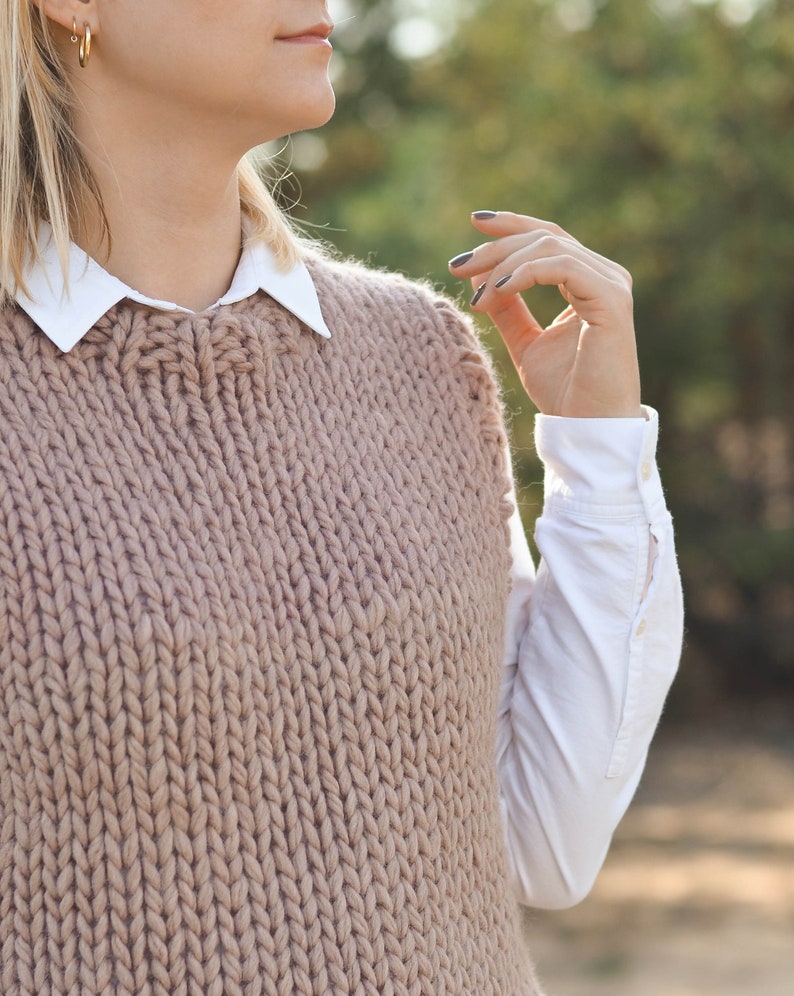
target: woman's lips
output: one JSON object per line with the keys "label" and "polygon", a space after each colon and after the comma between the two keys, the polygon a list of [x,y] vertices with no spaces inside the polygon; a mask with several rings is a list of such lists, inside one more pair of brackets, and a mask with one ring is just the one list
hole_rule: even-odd
{"label": "woman's lips", "polygon": [[289,35],[279,37],[277,40],[291,43],[313,45],[323,45],[330,48],[331,44],[329,38],[334,26],[324,22]]}

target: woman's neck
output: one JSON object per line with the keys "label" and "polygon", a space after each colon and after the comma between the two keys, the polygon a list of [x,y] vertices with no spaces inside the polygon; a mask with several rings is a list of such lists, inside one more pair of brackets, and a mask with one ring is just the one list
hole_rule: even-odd
{"label": "woman's neck", "polygon": [[[79,108],[91,103],[90,114],[78,114],[77,131],[82,149],[101,196],[110,232],[109,246],[96,219],[75,235],[81,247],[124,283],[147,296],[174,303],[194,311],[205,310],[229,289],[241,252],[241,212],[235,155],[204,137],[207,130],[195,121],[193,130],[183,122],[153,120],[127,106],[119,108],[96,101],[89,92]],[[118,127],[118,119],[129,121],[125,128]]]}
{"label": "woman's neck", "polygon": [[132,288],[155,299],[173,302],[192,311],[203,311],[226,292],[231,283],[241,253],[241,213],[236,173],[227,180],[221,194],[213,197],[208,186],[201,190],[186,177],[160,174],[162,181],[154,184],[148,175],[136,183],[134,178],[115,175],[113,183],[102,182],[103,169],[93,164],[111,236],[109,243],[97,229],[77,236],[83,248],[112,274]]}

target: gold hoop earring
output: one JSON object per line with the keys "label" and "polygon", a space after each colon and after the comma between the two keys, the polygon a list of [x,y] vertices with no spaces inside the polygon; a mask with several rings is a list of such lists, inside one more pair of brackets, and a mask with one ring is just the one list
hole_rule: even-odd
{"label": "gold hoop earring", "polygon": [[73,22],[72,33],[70,37],[71,44],[75,44],[78,42],[77,27],[76,19],[73,17]]}
{"label": "gold hoop earring", "polygon": [[91,48],[91,31],[89,23],[84,23],[84,35],[80,38],[78,54],[80,67],[86,69],[90,56]]}

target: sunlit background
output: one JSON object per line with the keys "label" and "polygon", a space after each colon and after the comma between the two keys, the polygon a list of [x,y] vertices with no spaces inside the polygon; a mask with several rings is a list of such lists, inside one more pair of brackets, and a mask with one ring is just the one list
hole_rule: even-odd
{"label": "sunlit background", "polygon": [[[456,295],[462,292],[445,269],[447,259],[477,243],[467,215],[477,208],[507,208],[552,218],[592,246],[633,271],[645,401],[663,412],[660,462],[677,528],[689,619],[684,662],[640,791],[592,896],[572,912],[527,917],[532,948],[550,996],[791,996],[794,991],[794,439],[794,0],[330,0],[336,25],[333,70],[339,101],[335,120],[321,131],[296,136],[281,149],[278,163],[292,171],[279,194],[305,229],[349,254],[429,280]],[[539,474],[532,447],[532,415],[495,335],[482,329],[503,377],[512,426],[522,511],[529,527],[539,509]],[[531,303],[549,321],[559,306],[555,294],[535,293]]]}

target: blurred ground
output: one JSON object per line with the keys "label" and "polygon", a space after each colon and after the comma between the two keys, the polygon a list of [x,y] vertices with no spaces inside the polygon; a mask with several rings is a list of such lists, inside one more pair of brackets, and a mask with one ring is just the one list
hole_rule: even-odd
{"label": "blurred ground", "polygon": [[554,913],[533,913],[528,922],[531,948],[549,996],[794,996],[794,706],[779,704],[739,716],[726,715],[710,726],[663,725],[654,746],[639,793],[616,836],[609,856],[592,894],[575,909]]}

